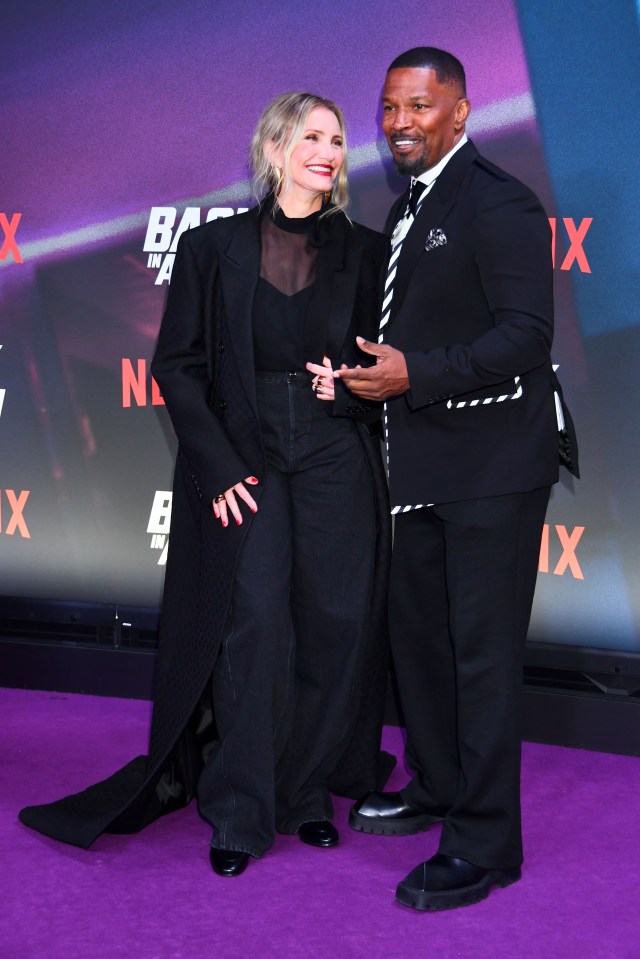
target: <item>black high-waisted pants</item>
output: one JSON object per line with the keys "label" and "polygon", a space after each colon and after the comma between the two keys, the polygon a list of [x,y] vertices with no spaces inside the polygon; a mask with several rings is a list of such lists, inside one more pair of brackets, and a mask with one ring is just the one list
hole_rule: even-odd
{"label": "black high-waisted pants", "polygon": [[200,813],[215,826],[212,846],[260,855],[273,843],[275,831],[295,834],[302,822],[332,819],[333,809],[326,783],[345,745],[350,694],[364,644],[373,573],[376,522],[372,481],[356,426],[351,420],[328,416],[325,404],[313,394],[307,373],[257,373],[256,378],[259,414],[268,467],[262,498],[244,544],[236,571],[230,620],[213,676],[213,699],[219,739],[198,783]]}

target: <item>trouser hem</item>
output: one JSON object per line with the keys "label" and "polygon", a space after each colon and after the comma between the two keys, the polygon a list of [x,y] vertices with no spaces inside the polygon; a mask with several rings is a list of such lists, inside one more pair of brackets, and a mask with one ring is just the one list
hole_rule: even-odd
{"label": "trouser hem", "polygon": [[520,856],[514,859],[507,860],[503,858],[497,859],[481,853],[476,854],[471,850],[466,850],[462,847],[451,846],[445,843],[438,848],[438,853],[454,858],[462,859],[480,868],[491,870],[506,870],[520,868],[523,864],[523,857]]}
{"label": "trouser hem", "polygon": [[266,850],[262,851],[258,850],[254,847],[240,843],[229,842],[221,843],[215,839],[212,839],[210,843],[211,848],[246,853],[257,859],[261,858]]}
{"label": "trouser hem", "polygon": [[284,835],[296,835],[303,823],[314,822],[332,822],[334,818],[324,811],[316,814],[310,813],[303,816],[298,819],[291,821],[277,827],[277,832]]}

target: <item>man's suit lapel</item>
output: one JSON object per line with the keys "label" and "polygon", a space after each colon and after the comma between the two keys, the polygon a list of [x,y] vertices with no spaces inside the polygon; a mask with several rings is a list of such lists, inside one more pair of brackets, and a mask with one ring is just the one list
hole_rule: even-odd
{"label": "man's suit lapel", "polygon": [[450,159],[422,204],[420,210],[403,243],[394,284],[391,321],[398,311],[404,298],[410,279],[424,250],[426,239],[431,230],[441,228],[456,200],[461,185],[471,164],[477,155],[477,151],[474,145],[469,141]]}

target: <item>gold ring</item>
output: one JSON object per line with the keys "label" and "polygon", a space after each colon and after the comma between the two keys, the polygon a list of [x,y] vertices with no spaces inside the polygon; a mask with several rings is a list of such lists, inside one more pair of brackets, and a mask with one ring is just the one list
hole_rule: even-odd
{"label": "gold ring", "polygon": [[225,495],[223,494],[219,494],[221,495],[216,496],[214,500],[214,503],[220,503],[224,501],[225,499]]}

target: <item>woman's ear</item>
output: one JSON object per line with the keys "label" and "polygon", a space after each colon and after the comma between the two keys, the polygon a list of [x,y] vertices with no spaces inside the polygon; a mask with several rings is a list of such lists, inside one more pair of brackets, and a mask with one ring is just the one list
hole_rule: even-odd
{"label": "woman's ear", "polygon": [[271,165],[278,169],[282,170],[284,157],[284,150],[282,146],[278,146],[272,141],[267,141],[263,147],[264,155]]}

